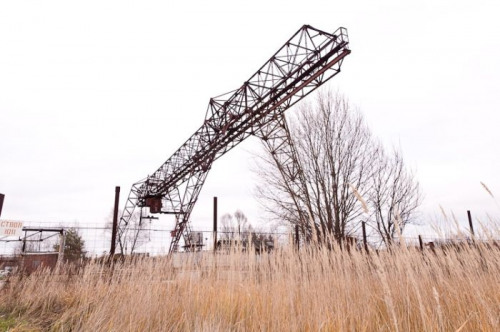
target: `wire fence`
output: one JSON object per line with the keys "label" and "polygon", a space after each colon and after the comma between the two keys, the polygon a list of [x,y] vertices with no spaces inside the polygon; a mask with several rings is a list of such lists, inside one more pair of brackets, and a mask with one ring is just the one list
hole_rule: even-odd
{"label": "wire fence", "polygon": [[[84,252],[87,257],[97,257],[109,254],[111,243],[112,228],[105,224],[89,224],[49,222],[24,221],[22,229],[29,229],[20,237],[0,237],[0,257],[6,257],[18,255],[22,253],[41,253],[56,252],[61,239],[59,230],[74,230],[84,242]],[[128,231],[133,235],[129,238],[124,238],[124,247],[128,253],[133,252],[137,254],[146,254],[151,256],[168,254],[173,230],[168,224],[156,223],[152,222],[139,229],[130,228]],[[470,233],[464,232],[452,237],[442,237],[432,234],[423,235],[405,236],[401,239],[396,239],[396,243],[404,241],[407,246],[418,246],[451,242],[469,241],[472,237]],[[262,239],[273,242],[275,246],[281,246],[294,245],[296,235],[291,228],[283,227],[273,230],[260,230],[252,233]],[[214,231],[205,229],[193,229],[200,242],[199,250],[214,250]],[[217,240],[242,239],[249,236],[249,232],[244,232],[217,230]],[[366,237],[367,244],[374,249],[380,248],[383,244],[380,237],[369,233]],[[484,234],[477,234],[474,239],[484,241],[500,241]],[[363,238],[361,234],[353,237],[359,246],[363,244]]]}
{"label": "wire fence", "polygon": [[[0,256],[8,256],[17,255],[23,252],[56,252],[60,241],[58,230],[74,230],[84,242],[84,250],[87,257],[103,256],[109,253],[111,246],[112,226],[103,224],[87,224],[83,225],[78,223],[45,222],[23,221],[23,235],[19,237],[0,237]],[[123,244],[127,252],[132,251],[137,254],[160,255],[168,255],[173,230],[169,225],[152,222],[144,227],[127,229],[128,234],[124,235]],[[201,250],[213,250],[214,242],[214,231],[205,229],[193,229],[193,233],[199,237],[201,245]],[[290,233],[285,231],[264,231],[254,232],[260,237],[271,238],[280,245],[286,245],[289,241]],[[248,232],[225,231],[217,230],[217,240],[243,237],[248,236]]]}

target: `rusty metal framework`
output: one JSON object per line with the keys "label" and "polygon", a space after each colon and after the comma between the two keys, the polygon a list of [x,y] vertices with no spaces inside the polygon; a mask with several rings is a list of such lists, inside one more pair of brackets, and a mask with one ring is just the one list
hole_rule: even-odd
{"label": "rusty metal framework", "polygon": [[[293,157],[294,154],[284,116],[285,111],[338,73],[345,57],[350,53],[346,28],[340,28],[333,33],[329,33],[304,25],[252,76],[239,88],[226,94],[210,99],[204,122],[198,130],[164,163],[151,175],[133,185],[120,220],[120,233],[126,227],[136,208],[149,208],[150,213],[161,213],[174,214],[176,218],[175,229],[169,251],[176,251],[181,237],[183,237],[186,250],[192,249],[194,245],[190,243],[190,233],[189,218],[208,173],[214,161],[251,135],[262,138],[269,149],[275,152],[275,161],[283,165],[280,170],[293,187],[301,181],[301,172]],[[308,194],[296,192],[298,195]]]}

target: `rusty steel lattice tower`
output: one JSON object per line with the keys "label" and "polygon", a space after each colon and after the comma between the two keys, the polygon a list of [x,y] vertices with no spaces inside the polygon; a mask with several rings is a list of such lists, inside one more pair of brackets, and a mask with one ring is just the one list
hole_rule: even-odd
{"label": "rusty steel lattice tower", "polygon": [[[179,240],[183,237],[186,251],[193,247],[189,218],[208,173],[214,161],[251,135],[261,138],[272,153],[280,171],[287,180],[290,189],[298,195],[308,195],[300,190],[303,175],[297,163],[284,116],[285,111],[334,76],[339,73],[344,58],[350,53],[346,28],[340,28],[333,33],[328,33],[306,25],[301,28],[247,81],[238,89],[210,100],[204,122],[198,130],[157,170],[151,175],[133,185],[120,220],[120,233],[126,228],[136,207],[149,209],[150,213],[159,213],[174,214],[177,219],[169,252],[177,251]],[[298,213],[309,214],[300,209]]]}

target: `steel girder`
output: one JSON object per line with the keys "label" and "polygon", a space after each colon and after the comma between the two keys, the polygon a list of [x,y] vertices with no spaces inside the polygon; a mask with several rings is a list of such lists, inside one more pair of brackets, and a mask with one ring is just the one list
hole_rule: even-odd
{"label": "steel girder", "polygon": [[[189,238],[189,218],[199,193],[213,162],[252,134],[262,138],[277,131],[271,129],[274,122],[286,130],[286,124],[282,126],[283,114],[286,110],[340,72],[343,60],[350,52],[346,28],[340,28],[333,33],[329,33],[304,25],[248,80],[239,88],[226,94],[210,99],[204,122],[198,130],[165,162],[151,175],[133,185],[120,220],[120,228],[126,227],[136,207],[149,207],[151,212],[176,214],[176,225],[170,249],[172,251],[176,249],[181,236],[183,236],[186,247],[190,247]],[[290,175],[295,174],[298,170],[291,169]]]}

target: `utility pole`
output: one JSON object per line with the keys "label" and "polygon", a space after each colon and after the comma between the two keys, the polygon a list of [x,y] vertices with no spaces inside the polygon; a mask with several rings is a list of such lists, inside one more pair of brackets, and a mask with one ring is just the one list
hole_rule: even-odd
{"label": "utility pole", "polygon": [[111,244],[110,254],[111,256],[115,254],[116,243],[116,239],[118,214],[119,201],[120,187],[116,185],[115,190],[115,201],[113,217],[112,235]]}

